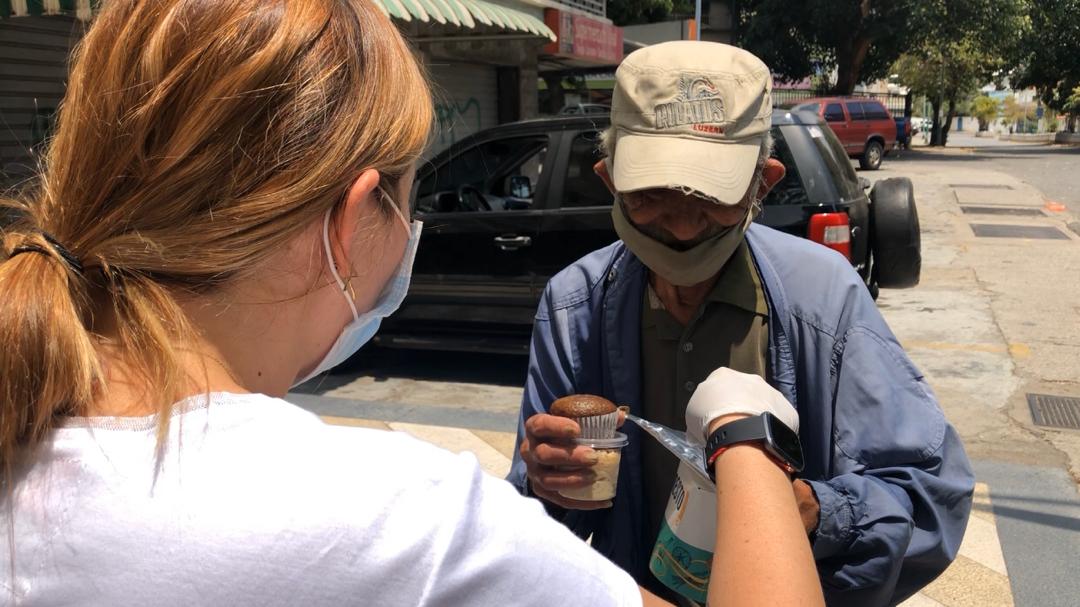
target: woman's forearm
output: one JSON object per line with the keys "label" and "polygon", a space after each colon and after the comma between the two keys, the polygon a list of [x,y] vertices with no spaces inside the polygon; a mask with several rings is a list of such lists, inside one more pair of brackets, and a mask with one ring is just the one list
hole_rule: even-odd
{"label": "woman's forearm", "polygon": [[724,452],[715,463],[717,498],[717,517],[716,540],[708,598],[709,607],[728,607],[750,605],[825,605],[811,550],[795,499],[790,479],[758,446],[738,445]]}

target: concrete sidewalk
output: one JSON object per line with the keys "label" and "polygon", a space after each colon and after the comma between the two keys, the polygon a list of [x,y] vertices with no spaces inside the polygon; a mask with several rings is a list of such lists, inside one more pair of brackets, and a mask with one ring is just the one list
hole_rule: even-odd
{"label": "concrete sidewalk", "polygon": [[[879,307],[915,363],[925,373],[950,421],[958,430],[982,480],[988,482],[998,518],[1005,517],[1004,550],[1009,567],[1012,594],[1018,605],[1080,605],[1080,580],[1076,573],[1080,557],[1080,501],[1075,484],[1080,477],[1080,430],[1035,426],[1028,402],[1029,393],[1080,398],[1080,237],[1068,227],[1076,219],[1049,202],[1036,187],[975,161],[956,158],[963,151],[945,150],[897,157],[880,172],[860,174],[875,179],[906,175],[914,184],[922,231],[923,268],[921,285],[910,290],[882,290]],[[968,580],[982,579],[982,574],[959,561],[950,572],[962,567]],[[972,531],[982,524],[973,518]]]}
{"label": "concrete sidewalk", "polygon": [[1076,479],[1080,479],[1080,431],[1034,426],[1026,394],[1080,396],[1080,273],[1080,237],[1067,226],[1076,218],[1050,208],[1039,190],[1001,172],[980,169],[978,163],[950,162],[946,153],[937,158],[920,153],[919,158],[890,161],[885,170],[861,175],[877,179],[901,175],[913,179],[922,230],[923,267],[921,285],[911,290],[883,290],[878,305],[895,333],[936,391],[945,412],[960,433],[972,457],[1050,466],[1065,466]]}

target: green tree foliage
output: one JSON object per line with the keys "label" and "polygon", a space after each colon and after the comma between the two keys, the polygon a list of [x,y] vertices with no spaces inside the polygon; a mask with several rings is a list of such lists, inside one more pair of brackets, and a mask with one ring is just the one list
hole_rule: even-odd
{"label": "green tree foliage", "polygon": [[1005,70],[1009,57],[1015,55],[1028,25],[1026,0],[953,0],[943,1],[925,0],[924,5],[922,35],[919,41],[894,64],[893,71],[900,75],[900,82],[919,94],[926,95],[933,107],[932,145],[946,145],[952,120],[962,103],[972,95],[981,85],[993,80]]}
{"label": "green tree foliage", "polygon": [[672,14],[688,14],[694,12],[694,4],[685,0],[608,0],[607,5],[607,15],[617,26],[631,25],[649,23],[665,20]]}
{"label": "green tree foliage", "polygon": [[1063,107],[1064,110],[1073,114],[1080,114],[1080,86],[1076,86],[1071,93]]}
{"label": "green tree foliage", "polygon": [[1077,119],[1080,118],[1080,86],[1077,86],[1072,92],[1065,102],[1063,109],[1068,115],[1067,122],[1067,130],[1071,133],[1076,131],[1076,127]]}
{"label": "green tree foliage", "polygon": [[1015,88],[1037,87],[1043,100],[1051,108],[1063,111],[1071,95],[1080,84],[1080,0],[1031,0],[1030,15],[1030,27],[1026,32],[1016,56],[1020,67],[1014,77]]}
{"label": "green tree foliage", "polygon": [[1006,121],[1015,129],[1021,129],[1023,125],[1036,120],[1036,113],[1035,104],[1027,102],[1019,102],[1014,95],[1011,95],[1003,101],[1003,114]]}
{"label": "green tree foliage", "polygon": [[986,95],[980,95],[974,99],[971,105],[970,112],[973,117],[978,121],[979,131],[987,131],[991,122],[997,118],[1000,111],[1000,103],[996,100]]}
{"label": "green tree foliage", "polygon": [[775,73],[790,81],[796,81],[837,68],[837,81],[833,88],[836,93],[850,94],[858,82],[885,76],[889,66],[918,35],[913,26],[914,17],[912,9],[920,0],[747,0],[738,2],[740,44],[763,59]]}
{"label": "green tree foliage", "polygon": [[[985,35],[990,47],[998,48],[1012,43],[1018,36],[1018,20],[1022,17],[1027,0],[742,0],[737,3],[740,43],[763,59],[777,74],[790,81],[797,81],[817,73],[836,71],[835,94],[850,94],[858,83],[878,79],[890,73],[890,66],[904,54],[916,49],[960,43],[970,38],[974,30]],[[937,54],[948,55],[944,49]]]}

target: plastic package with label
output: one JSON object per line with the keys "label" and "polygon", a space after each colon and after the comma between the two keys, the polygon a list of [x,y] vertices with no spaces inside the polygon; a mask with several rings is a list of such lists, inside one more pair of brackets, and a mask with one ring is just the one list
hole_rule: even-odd
{"label": "plastic package with label", "polygon": [[716,506],[715,486],[705,472],[704,449],[689,442],[683,432],[628,414],[627,418],[652,436],[681,461],[649,563],[650,570],[659,581],[695,604],[704,604],[706,600],[715,540]]}

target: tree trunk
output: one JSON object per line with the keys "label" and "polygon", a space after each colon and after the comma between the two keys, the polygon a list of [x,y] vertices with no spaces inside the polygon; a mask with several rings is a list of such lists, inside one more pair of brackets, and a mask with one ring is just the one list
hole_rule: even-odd
{"label": "tree trunk", "polygon": [[856,85],[861,81],[861,70],[871,45],[871,40],[863,35],[858,35],[838,48],[837,59],[837,82],[834,88],[834,94],[843,95],[848,95],[852,94]]}
{"label": "tree trunk", "polygon": [[936,97],[930,100],[933,114],[932,119],[931,139],[929,145],[932,146],[938,146],[942,145],[942,134],[941,109],[944,102],[941,97]]}
{"label": "tree trunk", "polygon": [[853,34],[838,45],[837,52],[837,82],[834,88],[834,94],[847,95],[852,94],[861,77],[861,70],[873,40],[867,36],[863,27],[870,14],[871,6],[871,0],[860,0],[858,10],[858,20],[853,29]]}
{"label": "tree trunk", "polygon": [[956,115],[955,109],[956,103],[955,99],[949,99],[945,122],[942,128],[941,145],[946,147],[949,133],[951,129],[952,122]]}

